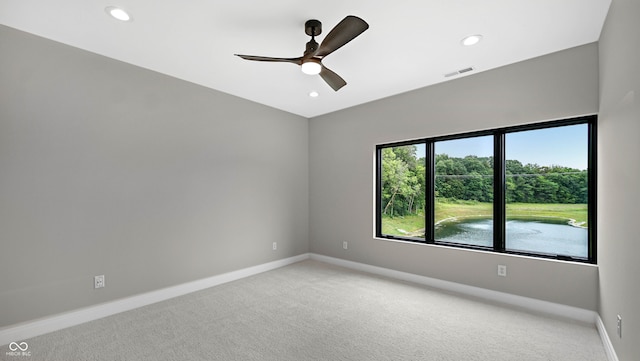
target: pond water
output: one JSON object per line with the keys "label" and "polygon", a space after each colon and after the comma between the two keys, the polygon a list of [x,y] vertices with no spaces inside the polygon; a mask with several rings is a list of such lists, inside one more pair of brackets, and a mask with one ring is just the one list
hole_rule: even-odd
{"label": "pond water", "polygon": [[[516,251],[533,251],[537,253],[547,253],[557,255],[584,257],[588,257],[588,232],[587,228],[581,228],[568,225],[565,221],[561,222],[555,222],[535,220],[509,220],[506,224],[506,249]],[[460,221],[444,222],[436,226],[436,240],[439,241],[491,247],[493,243],[493,221],[489,219],[465,219]]]}

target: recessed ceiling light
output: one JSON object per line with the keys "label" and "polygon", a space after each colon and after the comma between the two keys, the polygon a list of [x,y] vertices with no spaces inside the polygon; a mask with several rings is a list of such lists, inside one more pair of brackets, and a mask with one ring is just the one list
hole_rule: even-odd
{"label": "recessed ceiling light", "polygon": [[318,97],[319,95],[320,94],[316,91],[312,91],[308,93],[309,97],[314,98]]}
{"label": "recessed ceiling light", "polygon": [[106,8],[105,9],[105,10],[109,15],[118,20],[123,21],[131,21],[131,16],[124,10],[120,8],[114,6],[110,6]]}
{"label": "recessed ceiling light", "polygon": [[482,40],[482,35],[477,35],[472,35],[468,36],[463,39],[462,38],[461,44],[465,46],[471,46],[476,44]]}

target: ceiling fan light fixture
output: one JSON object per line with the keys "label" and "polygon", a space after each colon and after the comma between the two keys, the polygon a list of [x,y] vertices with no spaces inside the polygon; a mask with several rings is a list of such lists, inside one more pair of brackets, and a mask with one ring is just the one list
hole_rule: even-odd
{"label": "ceiling fan light fixture", "polygon": [[482,40],[482,35],[477,34],[475,35],[471,35],[466,37],[461,40],[461,44],[464,46],[471,46],[476,44]]}
{"label": "ceiling fan light fixture", "polygon": [[113,6],[109,6],[105,8],[105,10],[109,15],[116,19],[124,22],[131,21],[132,19],[130,15],[124,10],[120,8]]}
{"label": "ceiling fan light fixture", "polygon": [[322,68],[322,66],[319,61],[318,61],[314,59],[309,59],[305,61],[301,64],[301,66],[302,72],[309,75],[316,75],[320,73]]}
{"label": "ceiling fan light fixture", "polygon": [[348,43],[354,39],[370,27],[363,19],[350,14],[337,24],[327,35],[323,40],[321,44],[317,43],[314,38],[321,33],[321,22],[317,20],[310,20],[305,23],[305,33],[311,37],[311,40],[306,43],[306,47],[302,56],[293,58],[257,56],[251,55],[233,54],[243,59],[253,61],[276,62],[282,62],[295,64],[301,67],[302,72],[311,75],[320,75],[322,79],[335,91],[337,91],[347,84],[345,80],[333,71],[322,65],[321,61],[327,56]]}

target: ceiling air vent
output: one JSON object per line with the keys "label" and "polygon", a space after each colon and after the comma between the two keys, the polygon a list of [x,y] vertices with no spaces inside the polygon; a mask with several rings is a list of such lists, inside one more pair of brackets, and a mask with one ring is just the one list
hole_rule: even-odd
{"label": "ceiling air vent", "polygon": [[443,76],[447,77],[450,77],[469,72],[474,70],[474,68],[473,67],[469,67],[467,68],[462,69],[452,72],[448,73]]}

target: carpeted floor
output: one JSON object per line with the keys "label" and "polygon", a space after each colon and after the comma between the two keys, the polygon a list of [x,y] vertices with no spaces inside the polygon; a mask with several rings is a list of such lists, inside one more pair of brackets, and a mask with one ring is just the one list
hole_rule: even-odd
{"label": "carpeted floor", "polygon": [[594,326],[532,314],[505,307],[446,293],[421,286],[362,273],[311,260],[298,263],[237,281],[27,340],[31,357],[7,356],[3,347],[0,351],[0,359],[16,361],[65,360],[134,360],[138,361],[187,360],[275,360],[456,360],[524,361],[533,360],[586,361],[607,361],[604,349]]}

